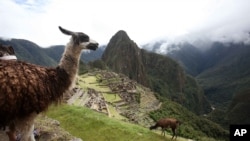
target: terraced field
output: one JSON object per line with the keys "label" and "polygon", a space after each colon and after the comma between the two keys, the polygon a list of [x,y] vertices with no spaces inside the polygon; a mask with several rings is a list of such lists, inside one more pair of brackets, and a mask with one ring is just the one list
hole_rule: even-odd
{"label": "terraced field", "polygon": [[153,110],[160,108],[161,103],[157,100],[153,93],[149,89],[142,86],[122,75],[117,74],[112,72],[104,71],[97,71],[85,74],[78,77],[77,86],[74,91],[74,95],[69,99],[67,100],[68,104],[72,105],[81,106],[86,106],[92,109],[106,114],[110,117],[118,119],[132,122],[140,124],[144,126],[149,126],[153,121],[148,117],[147,113]]}

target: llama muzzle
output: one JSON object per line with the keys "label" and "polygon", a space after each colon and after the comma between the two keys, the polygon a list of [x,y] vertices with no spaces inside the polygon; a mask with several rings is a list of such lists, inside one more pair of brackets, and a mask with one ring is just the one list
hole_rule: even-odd
{"label": "llama muzzle", "polygon": [[96,50],[98,47],[98,43],[89,43],[87,46],[88,49],[92,50]]}

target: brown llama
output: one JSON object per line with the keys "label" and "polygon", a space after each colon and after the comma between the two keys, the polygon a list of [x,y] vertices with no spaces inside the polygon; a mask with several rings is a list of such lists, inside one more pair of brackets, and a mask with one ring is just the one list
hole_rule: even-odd
{"label": "brown llama", "polygon": [[155,129],[159,127],[161,127],[162,131],[161,136],[163,133],[165,137],[165,130],[169,127],[171,128],[173,133],[172,138],[173,139],[175,135],[175,139],[177,139],[177,135],[176,131],[177,127],[182,123],[178,120],[173,118],[164,118],[159,120],[158,120],[155,125],[150,127],[150,130]]}
{"label": "brown llama", "polygon": [[66,45],[65,50],[60,61],[59,65],[55,68],[44,67],[28,63],[21,61],[16,61],[0,60],[0,124],[0,128],[3,128],[7,126],[12,127],[12,131],[14,132],[17,126],[20,130],[22,136],[21,141],[35,141],[33,134],[34,126],[34,120],[37,115],[41,112],[45,111],[50,104],[60,102],[64,92],[70,89],[75,80],[78,70],[80,56],[83,49],[97,50],[98,46],[98,43],[90,39],[89,36],[81,32],[74,32],[64,29],[59,26],[61,32],[67,35],[71,35],[71,38],[68,44]]}

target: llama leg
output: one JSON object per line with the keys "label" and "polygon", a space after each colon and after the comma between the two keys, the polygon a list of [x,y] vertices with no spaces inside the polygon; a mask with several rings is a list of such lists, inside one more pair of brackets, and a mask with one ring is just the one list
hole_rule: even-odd
{"label": "llama leg", "polygon": [[22,137],[21,141],[35,141],[35,139],[33,133],[34,128],[34,124],[30,124],[32,125],[26,125],[26,127],[24,131],[23,133],[22,131]]}
{"label": "llama leg", "polygon": [[177,138],[178,130],[175,129],[175,141]]}
{"label": "llama leg", "polygon": [[163,133],[164,138],[165,136],[165,132],[166,128],[162,128],[162,131],[161,136]]}
{"label": "llama leg", "polygon": [[16,141],[16,139],[15,132],[11,131],[7,131],[6,134],[8,135],[9,139],[9,141]]}
{"label": "llama leg", "polygon": [[29,135],[29,141],[35,141],[34,134],[33,135],[34,128],[34,124],[33,124],[30,129],[29,132],[30,137]]}
{"label": "llama leg", "polygon": [[[175,135],[177,138],[175,131],[175,129],[173,128],[171,128],[173,133],[172,137],[172,141]],[[175,139],[176,139],[176,138],[175,137]]]}
{"label": "llama leg", "polygon": [[8,134],[9,140],[10,141],[16,141],[16,136],[15,129],[16,131],[14,123],[11,123],[9,126],[9,131],[6,132],[7,136]]}
{"label": "llama leg", "polygon": [[25,123],[26,124],[21,125],[22,129],[21,132],[22,130],[21,134],[22,136],[21,141],[35,141],[34,134],[33,135],[34,127],[34,120],[37,115],[38,114],[31,114],[30,116],[24,119],[23,120],[21,123]]}
{"label": "llama leg", "polygon": [[14,135],[13,133],[9,131],[5,133],[8,135],[9,139],[9,141],[16,141],[15,133]]}
{"label": "llama leg", "polygon": [[164,131],[163,127],[162,130],[161,135],[163,135]]}

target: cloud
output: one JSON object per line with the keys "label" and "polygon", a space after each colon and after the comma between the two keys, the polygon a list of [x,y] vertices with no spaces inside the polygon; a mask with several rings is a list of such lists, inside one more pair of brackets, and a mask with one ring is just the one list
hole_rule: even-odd
{"label": "cloud", "polygon": [[1,36],[8,38],[21,38],[30,40],[39,41],[35,38],[37,38],[39,33],[39,29],[41,24],[39,19],[42,14],[36,11],[30,9],[23,5],[20,6],[20,5],[12,1],[0,1],[0,16],[1,20],[0,25],[0,30]]}
{"label": "cloud", "polygon": [[196,38],[201,38],[210,39],[211,41],[234,42],[249,42],[250,23],[250,19],[246,17],[248,17],[248,13],[250,13],[250,5],[249,5],[247,0],[236,1],[234,0],[229,0],[225,1],[221,1],[215,5],[209,14],[197,27],[192,29],[189,36],[193,36],[192,35]]}
{"label": "cloud", "polygon": [[86,33],[92,38],[96,40],[101,44],[106,44],[113,35],[119,30],[125,30],[133,41],[139,44],[144,44],[156,39],[164,38],[170,40],[177,41],[180,39],[192,39],[201,38],[212,40],[221,40],[225,41],[232,40],[237,41],[244,40],[248,40],[248,34],[250,27],[250,19],[247,17],[250,12],[250,6],[247,0],[187,0],[149,0],[145,1],[141,0],[107,0],[103,1],[99,0],[70,0],[72,1],[64,0],[14,0],[10,1],[0,1],[0,16],[1,20],[0,25],[0,35],[9,38],[20,38],[30,40],[44,47],[57,44],[65,44],[70,38],[60,33],[57,27],[61,26],[74,31],[82,31]]}

